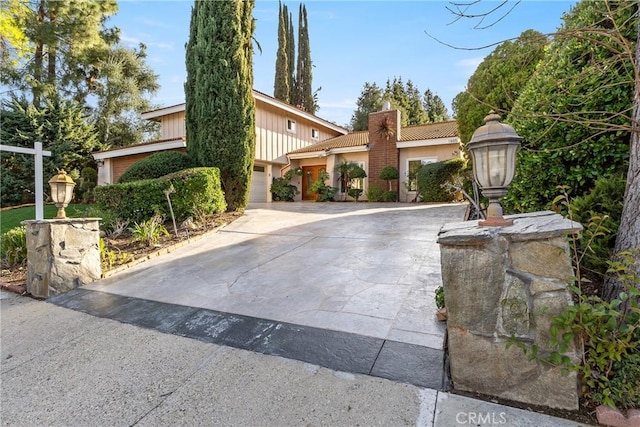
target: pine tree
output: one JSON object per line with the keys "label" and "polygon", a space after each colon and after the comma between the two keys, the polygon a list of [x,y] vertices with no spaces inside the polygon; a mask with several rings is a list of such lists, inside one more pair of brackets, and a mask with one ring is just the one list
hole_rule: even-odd
{"label": "pine tree", "polygon": [[291,84],[290,79],[291,74],[289,66],[288,47],[289,43],[288,36],[288,21],[286,4],[284,8],[280,2],[279,5],[278,44],[276,60],[276,65],[274,87],[274,97],[287,103],[290,103]]}
{"label": "pine tree", "polygon": [[312,87],[312,64],[310,54],[309,38],[306,7],[301,3],[299,10],[298,47],[297,68],[296,89],[297,95],[295,101],[295,105],[300,107],[311,114],[315,114],[317,107],[313,94]]}
{"label": "pine tree", "polygon": [[424,94],[423,107],[425,112],[428,118],[428,122],[434,123],[436,122],[445,121],[449,119],[447,109],[444,103],[440,97],[436,94],[434,95],[431,90],[427,89]]}
{"label": "pine tree", "polygon": [[256,1],[200,1],[196,0],[192,9],[189,39],[186,48],[187,80],[185,84],[186,112],[186,130],[189,154],[200,166],[211,166],[220,168],[222,186],[229,211],[241,211],[247,204],[255,151],[255,103],[252,92],[253,80],[252,59],[255,22],[251,14]]}
{"label": "pine tree", "polygon": [[356,131],[363,131],[368,129],[368,117],[370,113],[380,111],[383,105],[383,90],[375,83],[371,84],[367,82],[363,85],[363,89],[356,103],[357,107],[352,116],[350,124],[351,130]]}

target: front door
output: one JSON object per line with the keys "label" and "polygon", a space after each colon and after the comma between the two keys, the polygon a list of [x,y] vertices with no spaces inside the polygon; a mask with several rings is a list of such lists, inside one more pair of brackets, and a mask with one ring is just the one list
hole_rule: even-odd
{"label": "front door", "polygon": [[315,193],[308,194],[308,191],[311,186],[313,182],[319,180],[321,172],[326,170],[326,166],[322,165],[315,166],[303,166],[302,185],[302,200],[316,200],[319,196]]}

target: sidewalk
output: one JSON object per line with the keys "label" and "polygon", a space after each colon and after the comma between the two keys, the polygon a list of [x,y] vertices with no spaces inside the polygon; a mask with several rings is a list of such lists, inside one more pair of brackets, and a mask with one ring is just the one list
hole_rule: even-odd
{"label": "sidewalk", "polygon": [[298,361],[210,343],[102,318],[2,291],[0,304],[1,328],[1,425],[103,426],[138,425],[161,426],[186,425],[263,426],[316,425],[345,426],[366,425],[399,426],[409,425],[446,427],[461,425],[546,426],[578,426],[573,422],[382,378],[333,370]]}

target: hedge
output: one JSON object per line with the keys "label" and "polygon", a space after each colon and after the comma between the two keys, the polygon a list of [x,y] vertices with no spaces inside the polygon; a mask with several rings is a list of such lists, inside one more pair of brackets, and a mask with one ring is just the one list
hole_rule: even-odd
{"label": "hedge", "polygon": [[164,191],[168,189],[173,185],[175,192],[170,194],[171,201],[176,219],[181,220],[195,214],[208,214],[216,212],[225,211],[226,205],[220,182],[220,173],[219,168],[195,168],[187,169],[157,178],[102,186],[95,189],[96,200],[100,208],[113,211],[118,218],[138,222],[144,221],[156,214],[161,214],[166,218],[170,218],[170,212]]}
{"label": "hedge", "polygon": [[141,180],[158,178],[178,171],[186,169],[192,166],[190,160],[186,154],[174,151],[157,152],[149,156],[134,163],[125,170],[118,180],[118,183],[123,183]]}
{"label": "hedge", "polygon": [[454,200],[455,195],[449,190],[441,186],[445,183],[452,181],[456,175],[460,173],[466,163],[463,159],[450,159],[450,160],[423,165],[417,172],[418,191],[424,202],[450,202]]}

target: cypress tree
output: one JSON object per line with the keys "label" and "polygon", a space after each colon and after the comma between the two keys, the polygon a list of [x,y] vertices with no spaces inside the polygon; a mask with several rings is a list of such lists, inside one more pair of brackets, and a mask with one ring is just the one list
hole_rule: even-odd
{"label": "cypress tree", "polygon": [[289,12],[287,7],[285,5],[285,17],[287,24],[287,47],[288,65],[290,89],[289,90],[289,102],[295,106],[296,79],[295,62],[295,44],[293,23],[292,14]]}
{"label": "cypress tree", "polygon": [[314,114],[317,108],[312,91],[312,77],[311,68],[312,66],[310,54],[308,28],[306,7],[302,3],[299,9],[298,48],[297,67],[296,90],[297,95],[295,100],[297,106],[299,106],[309,113]]}
{"label": "cypress tree", "polygon": [[255,103],[252,92],[253,81],[252,58],[253,50],[252,39],[256,23],[251,15],[256,0],[211,1],[196,0],[192,9],[190,34],[186,49],[187,80],[185,84],[186,112],[186,127],[188,153],[198,165],[218,167],[221,173],[221,182],[229,212],[241,210],[247,205],[255,149]]}
{"label": "cypress tree", "polygon": [[278,37],[278,47],[276,61],[276,65],[274,87],[274,97],[287,103],[290,103],[291,84],[290,79],[290,71],[289,64],[290,64],[288,48],[288,25],[287,8],[279,2],[279,14]]}

